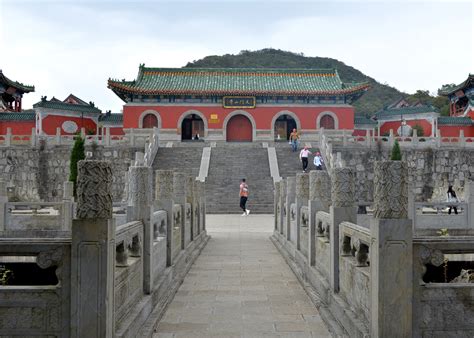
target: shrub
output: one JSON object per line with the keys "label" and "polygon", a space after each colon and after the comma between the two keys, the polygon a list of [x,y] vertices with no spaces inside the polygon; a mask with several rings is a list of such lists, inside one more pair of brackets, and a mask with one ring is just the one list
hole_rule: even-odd
{"label": "shrub", "polygon": [[417,136],[420,137],[424,136],[424,130],[422,126],[420,124],[416,123],[417,124],[413,125],[410,135],[411,136],[413,136],[413,130],[416,130],[417,132]]}
{"label": "shrub", "polygon": [[391,156],[391,160],[396,161],[400,161],[401,159],[401,153],[399,144],[397,140],[396,139],[392,149]]}
{"label": "shrub", "polygon": [[78,170],[77,165],[79,161],[85,159],[85,155],[84,140],[81,136],[76,136],[72,151],[71,150],[70,165],[70,172],[69,181],[73,182],[74,197],[75,196],[76,198],[76,185]]}

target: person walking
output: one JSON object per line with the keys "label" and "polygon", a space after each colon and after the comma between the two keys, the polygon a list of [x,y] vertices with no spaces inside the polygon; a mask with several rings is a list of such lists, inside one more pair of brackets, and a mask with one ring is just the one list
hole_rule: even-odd
{"label": "person walking", "polygon": [[295,127],[290,135],[290,141],[293,153],[294,152],[296,152],[298,147],[299,134],[298,133]]}
{"label": "person walking", "polygon": [[246,184],[246,180],[247,179],[243,178],[240,185],[240,191],[239,196],[240,194],[240,207],[243,211],[243,214],[240,216],[244,216],[249,215],[250,211],[250,210],[246,208],[246,204],[248,197],[248,185]]}
{"label": "person walking", "polygon": [[[447,194],[447,202],[459,202],[455,192],[452,186],[451,185],[448,187]],[[454,209],[455,214],[458,214],[457,207],[455,206],[449,206],[448,214],[451,214],[451,209]]]}
{"label": "person walking", "polygon": [[322,170],[322,166],[323,160],[321,155],[320,152],[316,152],[316,154],[313,162],[316,167],[316,170]]}
{"label": "person walking", "polygon": [[307,146],[305,146],[300,152],[300,160],[302,161],[303,171],[304,172],[306,172],[308,164],[308,157],[311,153],[312,155],[311,151],[309,151]]}

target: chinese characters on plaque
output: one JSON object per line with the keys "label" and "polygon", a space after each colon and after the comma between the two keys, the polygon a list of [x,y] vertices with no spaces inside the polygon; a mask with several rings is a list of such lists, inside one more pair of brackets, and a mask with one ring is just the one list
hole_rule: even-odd
{"label": "chinese characters on plaque", "polygon": [[255,108],[255,104],[256,102],[255,97],[251,96],[247,97],[227,96],[223,97],[223,107],[226,108]]}

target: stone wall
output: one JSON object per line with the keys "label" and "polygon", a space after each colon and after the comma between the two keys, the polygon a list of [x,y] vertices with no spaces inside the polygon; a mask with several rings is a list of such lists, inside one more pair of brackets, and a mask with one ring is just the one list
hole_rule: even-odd
{"label": "stone wall", "polygon": [[[453,185],[455,190],[460,198],[463,199],[463,192],[465,183],[469,178],[474,179],[474,150],[465,149],[441,150],[424,149],[414,150],[404,150],[402,147],[402,159],[407,161],[408,169],[408,177],[409,187],[413,189],[416,201],[445,201],[448,184]],[[337,147],[333,152],[341,152],[342,158],[347,167],[354,168],[355,172],[356,196],[357,201],[373,201],[373,181],[374,177],[373,170],[374,161],[381,159],[387,159],[389,155],[387,151],[370,150],[365,148],[357,148],[347,147],[341,148]]]}
{"label": "stone wall", "polygon": [[[12,147],[0,148],[0,177],[6,182],[7,187],[15,186],[15,192],[10,195],[10,200],[25,201],[57,201],[62,200],[63,192],[63,182],[68,180],[69,174],[70,155],[72,146],[65,145],[63,146],[45,147],[39,146],[34,148],[28,147]],[[109,147],[97,146],[95,153],[95,158],[110,161],[112,165],[113,177],[112,192],[114,201],[121,201],[125,185],[125,174],[137,150],[143,152],[143,147],[135,148],[121,146]],[[86,152],[92,149],[88,146]]]}

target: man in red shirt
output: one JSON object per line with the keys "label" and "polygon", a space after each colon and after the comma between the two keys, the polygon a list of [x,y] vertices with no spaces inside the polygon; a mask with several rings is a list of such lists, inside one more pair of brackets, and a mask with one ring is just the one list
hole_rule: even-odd
{"label": "man in red shirt", "polygon": [[239,192],[240,198],[240,207],[243,211],[243,214],[240,216],[245,216],[249,214],[251,210],[247,209],[246,208],[246,204],[248,196],[248,186],[246,183],[245,177],[244,179],[242,179],[240,186],[240,194]]}

